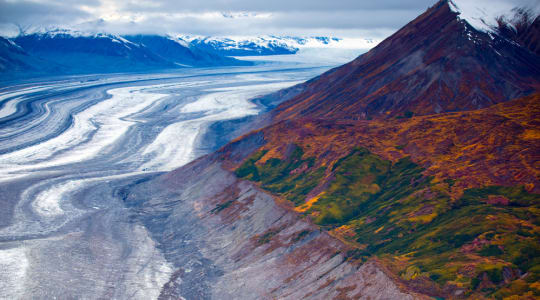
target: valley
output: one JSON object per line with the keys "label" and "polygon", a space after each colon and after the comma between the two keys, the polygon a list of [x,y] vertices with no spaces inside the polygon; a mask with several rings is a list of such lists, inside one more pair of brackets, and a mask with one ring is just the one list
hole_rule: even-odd
{"label": "valley", "polygon": [[[132,219],[139,213],[124,204],[118,190],[177,168],[200,156],[215,150],[234,129],[213,125],[233,119],[248,118],[235,123],[234,131],[249,123],[249,117],[267,109],[248,100],[293,85],[320,72],[321,68],[273,67],[198,69],[166,74],[90,76],[43,79],[10,85],[1,89],[0,126],[0,200],[3,209],[0,216],[0,298],[15,298],[126,297],[142,299],[156,298],[175,269],[166,259],[146,228]],[[222,137],[218,139],[204,138],[209,134]]]}

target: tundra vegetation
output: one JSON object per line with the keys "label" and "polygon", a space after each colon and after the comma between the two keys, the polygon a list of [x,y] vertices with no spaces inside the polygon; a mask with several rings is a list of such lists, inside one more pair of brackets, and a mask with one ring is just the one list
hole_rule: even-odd
{"label": "tundra vegetation", "polygon": [[[535,116],[529,113],[517,113],[497,106],[493,108],[470,113],[448,114],[443,116],[400,119],[393,126],[405,129],[407,135],[425,134],[426,128],[418,125],[427,122],[433,125],[428,129],[441,132],[430,136],[431,143],[411,145],[387,133],[401,134],[399,130],[380,129],[387,135],[370,144],[372,132],[365,130],[367,123],[345,126],[314,122],[302,122],[287,124],[290,143],[285,145],[278,136],[283,132],[278,125],[264,130],[267,143],[244,160],[235,170],[237,176],[255,183],[264,189],[290,202],[296,211],[355,249],[344,254],[347,259],[364,261],[370,259],[377,259],[400,280],[416,290],[436,296],[485,297],[499,299],[524,299],[540,297],[540,197],[534,184],[526,183],[524,172],[519,176],[507,176],[517,167],[508,160],[500,159],[489,165],[479,158],[497,146],[501,155],[505,155],[492,135],[504,140],[509,151],[522,151],[538,144],[538,129],[533,128]],[[458,126],[469,127],[469,119],[474,123],[471,130],[484,133],[476,139],[459,139],[465,132]],[[514,102],[507,107],[519,109],[527,102],[532,112],[539,106],[534,97]],[[472,172],[450,173],[456,161],[469,168]],[[507,178],[508,184],[494,184],[498,180],[491,170],[504,170],[495,175]],[[448,148],[448,138],[453,136],[442,132],[447,128],[454,128],[455,139]],[[534,155],[530,157],[523,156],[519,164],[534,165]],[[496,127],[490,121],[504,114],[505,120]],[[474,159],[464,161],[459,153],[465,153]],[[522,134],[515,134],[505,129],[509,126]],[[417,153],[433,153],[429,159]],[[476,122],[477,118],[487,118],[483,123]],[[349,140],[353,146],[338,143]],[[387,141],[394,141],[394,147],[388,147]],[[444,127],[439,129],[433,118]],[[479,183],[474,178],[487,178]]]}

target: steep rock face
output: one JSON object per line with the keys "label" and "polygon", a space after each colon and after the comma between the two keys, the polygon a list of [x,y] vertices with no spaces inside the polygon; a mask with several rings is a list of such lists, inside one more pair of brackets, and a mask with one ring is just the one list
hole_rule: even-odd
{"label": "steep rock face", "polygon": [[532,12],[525,9],[517,9],[513,19],[509,20],[502,18],[498,19],[498,33],[502,36],[518,43],[537,55],[540,55],[540,16],[535,17]]}
{"label": "steep rock face", "polygon": [[29,69],[33,68],[25,62],[29,56],[24,50],[12,42],[7,39],[0,37],[0,71],[4,72],[7,70],[16,70],[14,71]]}
{"label": "steep rock face", "polygon": [[375,117],[400,116],[406,114],[424,115],[443,112],[468,110],[481,108],[529,94],[537,87],[540,73],[540,58],[529,50],[505,38],[476,30],[465,21],[459,19],[458,14],[451,9],[447,1],[440,1],[423,14],[367,53],[347,64],[332,70],[307,83],[305,92],[279,106],[275,112],[276,120],[299,117],[314,117],[360,119]]}
{"label": "steep rock face", "polygon": [[[182,297],[189,299],[300,299],[304,298],[319,299],[353,298],[366,299],[411,299],[420,297],[403,293],[375,262],[360,263],[351,254],[351,249],[288,209],[286,205],[248,182],[239,180],[223,167],[219,158],[215,155],[203,158],[168,174],[121,191],[127,205],[136,208],[133,219],[143,223],[153,234],[166,259],[173,264],[177,270],[164,287],[160,299],[175,299]],[[257,138],[250,143],[258,144]]]}

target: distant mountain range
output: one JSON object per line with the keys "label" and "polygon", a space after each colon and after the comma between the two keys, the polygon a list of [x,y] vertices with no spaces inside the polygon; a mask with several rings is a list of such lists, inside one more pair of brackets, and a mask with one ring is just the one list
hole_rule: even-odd
{"label": "distant mountain range", "polygon": [[2,46],[0,50],[1,70],[4,75],[23,74],[47,75],[54,69],[56,74],[71,74],[125,72],[161,70],[183,67],[199,67],[245,65],[250,65],[251,63],[227,57],[206,51],[190,45],[182,40],[167,36],[149,35],[121,36],[101,33],[93,34],[67,30],[54,30],[20,35],[11,39],[2,38]]}
{"label": "distant mountain range", "polygon": [[376,45],[378,41],[371,39],[345,39],[333,37],[301,37],[279,36],[241,37],[213,37],[191,36],[180,36],[180,38],[199,48],[204,49],[210,52],[222,55],[231,56],[246,56],[269,55],[274,55],[295,54],[302,48],[333,48],[350,47],[366,49],[370,49]]}
{"label": "distant mountain range", "polygon": [[45,69],[50,67],[49,71],[54,69],[53,64],[49,63],[31,55],[18,45],[11,40],[1,37],[0,38],[0,74],[10,74],[22,72],[30,72],[37,71],[41,69]]}
{"label": "distant mountain range", "polygon": [[[25,33],[10,39],[0,38],[0,77],[33,76],[56,74],[73,74],[152,71],[189,67],[236,66],[252,65],[254,63],[237,59],[229,56],[293,54],[303,47],[350,47],[350,43],[341,39],[324,37],[303,38],[293,37],[258,37],[254,38],[244,37],[197,37],[177,35],[132,35],[124,36],[102,33],[91,33],[62,29],[40,30],[30,33]],[[375,45],[376,41],[363,39],[355,44],[359,47],[369,48]]]}

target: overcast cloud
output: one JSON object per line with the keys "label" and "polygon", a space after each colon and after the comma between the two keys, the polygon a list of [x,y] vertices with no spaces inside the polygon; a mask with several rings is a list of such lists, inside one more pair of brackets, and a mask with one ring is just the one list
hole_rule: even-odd
{"label": "overcast cloud", "polygon": [[[17,31],[15,24],[22,28],[49,27],[63,27],[124,34],[137,33],[175,33],[201,35],[263,35],[267,34],[308,36],[321,35],[345,37],[384,38],[433,5],[437,0],[245,0],[0,0],[0,34],[12,34]],[[479,3],[483,2],[489,5],[505,4],[513,6],[522,6],[540,2],[539,0],[469,0]]]}

